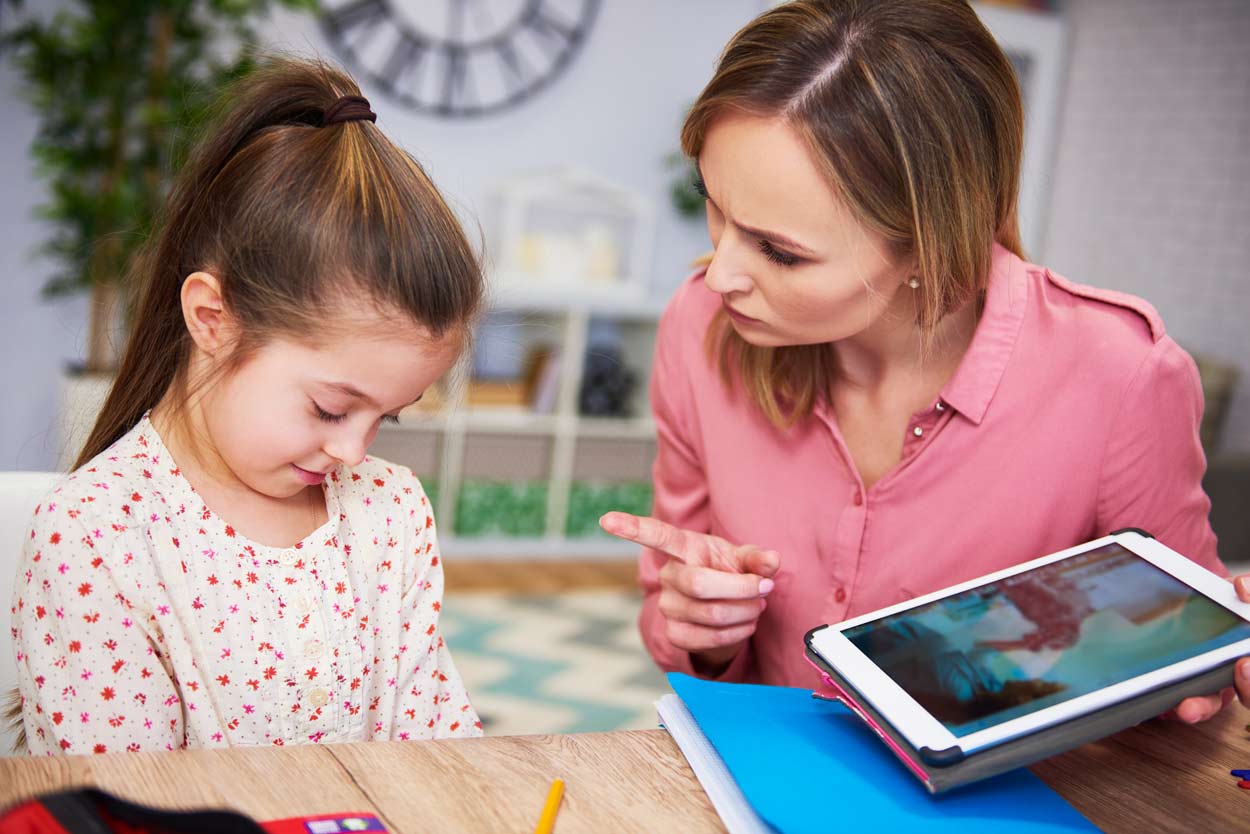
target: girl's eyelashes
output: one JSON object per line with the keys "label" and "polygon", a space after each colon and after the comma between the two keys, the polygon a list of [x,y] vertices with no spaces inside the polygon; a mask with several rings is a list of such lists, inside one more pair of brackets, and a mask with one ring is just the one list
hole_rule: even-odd
{"label": "girl's eyelashes", "polygon": [[[328,423],[336,424],[341,422],[346,416],[346,414],[333,414],[324,410],[314,400],[313,405],[318,419]],[[398,415],[391,414],[382,415],[381,421],[394,424],[399,424],[400,420]]]}
{"label": "girl's eyelashes", "polygon": [[313,404],[316,415],[319,419],[325,422],[335,424],[339,423],[345,418],[346,414],[333,414],[322,409],[314,400]]}
{"label": "girl's eyelashes", "polygon": [[758,243],[761,252],[771,261],[776,264],[789,267],[797,264],[800,259],[796,256],[775,248],[771,242],[765,239],[760,239]]}

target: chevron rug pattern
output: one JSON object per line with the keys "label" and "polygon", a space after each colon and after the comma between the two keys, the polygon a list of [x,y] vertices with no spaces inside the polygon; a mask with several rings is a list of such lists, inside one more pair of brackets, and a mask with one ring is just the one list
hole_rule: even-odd
{"label": "chevron rug pattern", "polygon": [[447,593],[441,621],[444,635],[488,735],[571,733],[657,727],[654,700],[670,691],[663,676],[642,647],[636,623],[641,598],[635,592],[618,590],[580,590],[544,595],[486,592]]}

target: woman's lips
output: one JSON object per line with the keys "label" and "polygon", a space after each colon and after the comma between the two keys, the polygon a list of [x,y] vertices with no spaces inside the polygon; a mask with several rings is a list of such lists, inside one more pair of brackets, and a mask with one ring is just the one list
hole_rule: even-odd
{"label": "woman's lips", "polygon": [[750,317],[738,312],[725,302],[723,305],[727,313],[734,321],[745,324],[759,324],[760,320]]}

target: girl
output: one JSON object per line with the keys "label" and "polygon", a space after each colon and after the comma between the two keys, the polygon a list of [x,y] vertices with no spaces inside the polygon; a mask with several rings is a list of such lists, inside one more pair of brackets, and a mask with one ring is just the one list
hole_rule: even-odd
{"label": "girl", "polygon": [[281,59],[241,81],[223,100],[228,106],[182,170],[141,264],[142,294],[119,375],[74,471],[36,510],[14,596],[14,624],[22,718],[30,753],[78,753],[480,735],[480,726],[437,627],[443,578],[430,504],[412,472],[364,454],[382,422],[417,400],[460,354],[483,293],[479,264],[451,211],[417,162],[383,136],[353,80],[329,66]]}
{"label": "girl", "polygon": [[[681,143],[699,167],[714,255],[678,292],[661,321],[651,391],[658,431],[654,518],[609,514],[604,529],[646,545],[641,557],[643,639],[661,667],[736,680],[814,687],[820,682],[803,657],[803,634],[816,624],[837,622],[1129,526],[1141,527],[1209,569],[1223,573],[1201,483],[1205,463],[1197,432],[1202,406],[1196,369],[1146,301],[1075,284],[1024,259],[1015,215],[1022,142],[1022,103],[1011,64],[964,0],[803,0],[768,11],[736,34],[686,120]],[[1181,718],[1206,719],[1231,699],[1232,691],[1180,705]],[[1238,692],[1250,704],[1249,658],[1237,664]],[[1237,591],[1250,602],[1250,577],[1240,577]]]}

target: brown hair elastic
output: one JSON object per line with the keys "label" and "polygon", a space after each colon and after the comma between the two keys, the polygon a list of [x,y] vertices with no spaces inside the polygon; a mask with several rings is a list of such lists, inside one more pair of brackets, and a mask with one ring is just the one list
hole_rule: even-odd
{"label": "brown hair elastic", "polygon": [[325,110],[321,126],[327,126],[338,123],[359,120],[368,120],[376,123],[377,116],[371,109],[368,100],[362,96],[348,95],[339,98]]}

